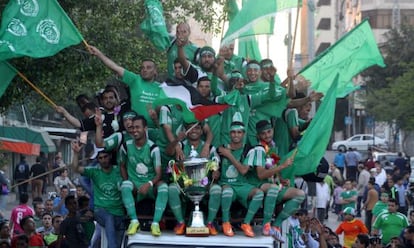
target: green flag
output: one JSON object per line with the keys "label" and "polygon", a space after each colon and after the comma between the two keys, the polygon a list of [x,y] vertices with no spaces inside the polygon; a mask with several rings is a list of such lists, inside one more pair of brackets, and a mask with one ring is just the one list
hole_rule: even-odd
{"label": "green flag", "polygon": [[66,47],[80,43],[83,39],[81,35],[56,0],[30,1],[10,0],[3,12],[2,20],[0,30],[0,60],[4,60],[15,57],[28,56],[38,58],[51,56],[55,54]]}
{"label": "green flag", "polygon": [[[260,61],[261,59],[261,54],[259,49],[257,40],[256,40],[252,30],[252,28],[245,33],[240,37],[252,37],[249,39],[239,39],[238,44],[238,51],[237,55],[244,58],[249,59],[247,60],[254,59]],[[238,6],[236,0],[227,0],[226,4],[225,9],[227,12],[227,18],[230,23],[234,20],[239,11]],[[274,24],[267,26],[269,27],[269,31],[264,33],[271,33],[273,32],[273,28]],[[244,0],[243,3],[245,5],[246,0]]]}
{"label": "green flag", "polygon": [[243,6],[241,10],[237,14],[232,21],[229,22],[229,26],[227,31],[222,40],[222,44],[228,44],[233,40],[239,38],[261,34],[269,34],[273,33],[273,18],[277,13],[279,11],[289,8],[298,7],[298,1],[301,6],[302,0],[259,0],[261,1],[253,0],[248,0]]}
{"label": "green flag", "polygon": [[166,50],[170,44],[170,40],[168,32],[166,26],[163,14],[163,9],[161,3],[157,0],[145,0],[146,15],[146,19],[141,23],[141,29],[144,33],[151,41],[157,49],[162,50]]}
{"label": "green flag", "polygon": [[297,148],[285,155],[282,159],[282,162],[293,155],[296,152],[293,165],[290,166],[282,171],[282,178],[292,179],[293,177],[315,172],[320,160],[324,156],[332,131],[334,120],[336,101],[336,92],[338,83],[339,75],[336,75],[331,85],[313,119],[298,144]]}
{"label": "green flag", "polygon": [[0,97],[3,95],[10,83],[17,73],[15,68],[7,62],[5,61],[0,61]]}
{"label": "green flag", "polygon": [[354,86],[352,82],[353,77],[365,69],[373,65],[385,66],[382,56],[377,46],[373,33],[369,24],[368,20],[365,20],[339,40],[332,46],[321,54],[298,73],[306,79],[311,81],[311,88],[318,92],[326,93],[330,87],[336,74],[339,74],[337,94],[337,97],[343,97],[351,91]]}

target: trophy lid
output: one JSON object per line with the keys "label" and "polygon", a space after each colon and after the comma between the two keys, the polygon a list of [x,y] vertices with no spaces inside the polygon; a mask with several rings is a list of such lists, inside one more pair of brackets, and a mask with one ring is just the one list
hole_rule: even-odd
{"label": "trophy lid", "polygon": [[202,164],[207,163],[209,160],[206,158],[200,158],[198,153],[194,148],[194,146],[191,146],[191,151],[189,156],[188,159],[184,160],[184,163],[183,161],[184,166],[190,166]]}

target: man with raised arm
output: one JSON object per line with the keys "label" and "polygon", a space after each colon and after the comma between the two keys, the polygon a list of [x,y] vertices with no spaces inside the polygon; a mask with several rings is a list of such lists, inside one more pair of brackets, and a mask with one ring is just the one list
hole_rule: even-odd
{"label": "man with raised arm", "polygon": [[108,242],[108,247],[119,247],[121,246],[123,234],[125,227],[123,222],[124,218],[124,210],[121,198],[120,185],[122,180],[119,166],[111,164],[111,153],[104,151],[100,151],[97,156],[99,166],[79,167],[79,153],[82,147],[80,146],[78,142],[72,142],[73,157],[73,161],[72,165],[74,170],[82,175],[91,179],[93,183],[94,211],[94,216],[96,221],[105,228],[105,231]]}
{"label": "man with raised arm", "polygon": [[131,100],[131,108],[139,114],[144,116],[148,123],[148,127],[149,137],[155,141],[157,136],[156,123],[157,117],[156,113],[152,108],[152,103],[158,98],[160,90],[159,86],[159,82],[155,81],[157,74],[157,67],[154,61],[150,59],[143,60],[141,66],[140,75],[131,72],[117,64],[104,54],[97,48],[93,46],[90,46],[91,53],[100,59],[106,66],[117,74],[125,84],[129,86]]}

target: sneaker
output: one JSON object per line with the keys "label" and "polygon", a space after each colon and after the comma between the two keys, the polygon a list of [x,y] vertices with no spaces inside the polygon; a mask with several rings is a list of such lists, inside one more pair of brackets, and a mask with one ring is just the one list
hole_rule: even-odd
{"label": "sneaker", "polygon": [[242,225],[241,223],[241,228],[246,236],[250,237],[254,237],[255,235],[252,228],[250,224],[244,223]]}
{"label": "sneaker", "polygon": [[231,237],[234,236],[234,231],[233,233],[232,227],[230,223],[231,222],[224,222],[222,225],[224,235]]}
{"label": "sneaker", "polygon": [[277,241],[281,243],[285,243],[285,240],[283,236],[282,238],[281,232],[279,227],[273,226],[270,230],[269,234]]}
{"label": "sneaker", "polygon": [[271,226],[269,222],[265,224],[264,225],[262,230],[262,234],[265,236],[270,236],[270,234]]}
{"label": "sneaker", "polygon": [[139,231],[139,226],[140,226],[139,222],[133,222],[131,221],[127,230],[127,235],[133,235]]}
{"label": "sneaker", "polygon": [[174,231],[176,235],[181,235],[185,234],[186,226],[184,223],[179,223],[174,227]]}
{"label": "sneaker", "polygon": [[154,236],[160,236],[161,234],[160,228],[159,224],[155,223],[154,222],[151,226],[151,234]]}
{"label": "sneaker", "polygon": [[209,230],[209,234],[214,236],[218,234],[218,233],[213,223],[209,223],[208,222],[207,227]]}

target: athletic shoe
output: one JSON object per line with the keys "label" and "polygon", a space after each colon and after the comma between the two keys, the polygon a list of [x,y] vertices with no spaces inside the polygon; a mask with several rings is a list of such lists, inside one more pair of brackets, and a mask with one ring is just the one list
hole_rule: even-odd
{"label": "athletic shoe", "polygon": [[222,225],[224,235],[231,237],[234,236],[234,233],[231,225],[230,222],[224,222]]}
{"label": "athletic shoe", "polygon": [[262,234],[265,236],[270,236],[270,232],[271,228],[270,222],[269,222],[265,224],[264,225],[262,230]]}
{"label": "athletic shoe", "polygon": [[209,223],[208,222],[207,227],[209,230],[209,234],[213,236],[217,235],[218,233],[218,232],[215,227],[213,223]]}
{"label": "athletic shoe", "polygon": [[246,236],[250,237],[254,237],[255,235],[252,228],[250,224],[244,223],[242,225],[241,223],[241,228]]}
{"label": "athletic shoe", "polygon": [[179,223],[174,227],[174,231],[176,235],[181,235],[185,234],[186,226],[184,223]]}
{"label": "athletic shoe", "polygon": [[139,231],[139,226],[140,226],[139,222],[133,222],[131,221],[127,230],[127,235],[133,235]]}
{"label": "athletic shoe", "polygon": [[282,238],[281,232],[279,227],[273,226],[270,231],[270,235],[277,241],[281,243],[285,243],[285,240],[283,236]]}
{"label": "athletic shoe", "polygon": [[160,228],[159,224],[155,223],[154,222],[151,226],[151,234],[154,236],[160,236],[161,234]]}

